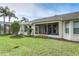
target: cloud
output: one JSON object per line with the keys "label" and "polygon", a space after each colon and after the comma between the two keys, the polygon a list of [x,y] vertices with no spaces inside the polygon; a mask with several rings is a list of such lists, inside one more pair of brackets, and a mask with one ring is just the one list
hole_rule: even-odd
{"label": "cloud", "polygon": [[22,17],[23,16],[24,16],[30,19],[30,20],[39,18],[46,17],[50,16],[55,15],[55,12],[50,10],[46,10],[40,7],[35,4],[25,4],[23,7],[22,4],[20,8],[24,8],[22,9],[21,9],[16,13]]}
{"label": "cloud", "polygon": [[[36,19],[39,18],[47,17],[52,16],[57,14],[61,14],[70,12],[71,11],[67,11],[71,9],[67,7],[63,7],[65,8],[59,7],[60,8],[56,7],[57,8],[59,8],[57,10],[51,9],[45,9],[36,4],[32,3],[34,4],[30,3],[1,3],[0,6],[7,6],[12,9],[16,11],[16,16],[20,18],[21,19],[23,17],[25,17],[29,19],[30,20]],[[52,7],[51,6],[51,8],[52,8]]]}

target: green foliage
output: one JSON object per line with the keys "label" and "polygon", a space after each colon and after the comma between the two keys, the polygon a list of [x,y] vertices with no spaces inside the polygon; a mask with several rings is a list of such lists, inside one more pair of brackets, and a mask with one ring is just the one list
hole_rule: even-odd
{"label": "green foliage", "polygon": [[[8,17],[9,19],[9,24],[10,22],[11,17],[17,18],[14,12],[14,10],[9,10],[11,9],[7,6],[3,7],[4,6],[0,6],[0,17],[3,17],[4,25],[4,30],[3,28],[4,32],[4,35],[6,33],[6,29],[5,26],[6,28],[5,21],[6,19],[4,18]],[[10,28],[9,30],[9,35],[10,33]]]}
{"label": "green foliage", "polygon": [[21,21],[29,22],[28,21],[30,20],[24,17],[23,16]]}
{"label": "green foliage", "polygon": [[9,9],[6,5],[5,7],[1,6],[0,9],[0,17],[3,17],[4,27],[4,35],[6,32],[5,26],[6,28],[5,23],[5,19],[8,15],[8,11]]}
{"label": "green foliage", "polygon": [[24,25],[24,29],[25,27],[24,31],[26,32],[27,31],[27,27],[28,26]]}
{"label": "green foliage", "polygon": [[30,25],[27,31],[28,33],[28,35],[31,35],[33,29],[32,29]]}
{"label": "green foliage", "polygon": [[1,16],[5,17],[8,16],[8,11],[9,9],[6,5],[5,7],[1,6],[0,9],[0,14],[1,12],[0,16],[3,17]]}
{"label": "green foliage", "polygon": [[19,33],[20,26],[19,22],[15,21],[11,24],[11,29],[13,34],[18,35],[18,31]]}
{"label": "green foliage", "polygon": [[[8,13],[7,11],[9,22],[8,20],[9,24],[12,17],[14,18],[17,18],[18,19],[15,14],[14,11],[15,10],[8,10]],[[10,33],[10,23],[9,25],[9,35]]]}

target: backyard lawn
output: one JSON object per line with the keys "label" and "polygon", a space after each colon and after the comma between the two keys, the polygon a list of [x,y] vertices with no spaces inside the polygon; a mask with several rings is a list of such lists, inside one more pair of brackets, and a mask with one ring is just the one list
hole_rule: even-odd
{"label": "backyard lawn", "polygon": [[79,43],[75,43],[64,41],[62,41],[50,39],[46,38],[48,39],[44,38],[46,39],[42,38],[40,38],[28,37],[18,38],[20,37],[13,38],[10,36],[0,36],[0,55],[7,56],[7,55],[10,56],[10,55],[13,56],[30,56],[28,55],[33,56],[54,56],[65,55],[69,56],[69,55],[73,56],[71,55],[79,55]]}

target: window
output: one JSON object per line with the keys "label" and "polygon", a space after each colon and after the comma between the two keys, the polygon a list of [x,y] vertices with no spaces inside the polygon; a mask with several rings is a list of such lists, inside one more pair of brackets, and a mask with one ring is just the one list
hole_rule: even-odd
{"label": "window", "polygon": [[69,33],[69,21],[67,22],[65,22],[65,33]]}
{"label": "window", "polygon": [[73,33],[75,34],[79,34],[79,21],[74,21],[73,28]]}

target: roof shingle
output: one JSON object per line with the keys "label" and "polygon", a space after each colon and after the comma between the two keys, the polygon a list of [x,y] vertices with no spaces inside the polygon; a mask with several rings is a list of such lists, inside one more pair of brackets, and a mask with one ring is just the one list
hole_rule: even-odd
{"label": "roof shingle", "polygon": [[47,21],[45,22],[49,21],[53,21],[62,20],[62,21],[69,20],[79,19],[79,12],[75,12],[73,13],[64,14],[60,15],[57,15],[49,17],[42,18],[40,19],[36,19],[32,21],[33,23]]}

